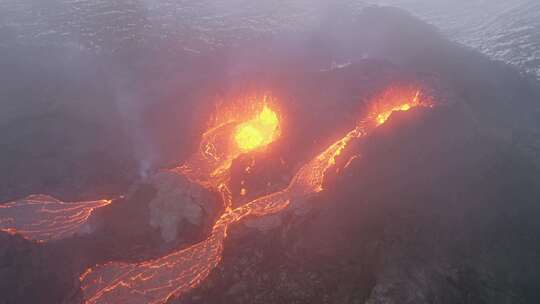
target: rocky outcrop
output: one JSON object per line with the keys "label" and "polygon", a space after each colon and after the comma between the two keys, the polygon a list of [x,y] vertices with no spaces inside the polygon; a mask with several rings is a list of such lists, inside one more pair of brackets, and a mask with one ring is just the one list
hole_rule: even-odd
{"label": "rocky outcrop", "polygon": [[148,207],[150,210],[150,226],[160,229],[162,238],[168,242],[174,241],[179,235],[183,226],[187,224],[199,227],[211,220],[206,216],[217,213],[216,202],[216,198],[208,195],[206,190],[199,185],[191,182],[185,177],[175,173],[163,172],[155,175],[150,183],[157,189],[155,198],[149,203]]}

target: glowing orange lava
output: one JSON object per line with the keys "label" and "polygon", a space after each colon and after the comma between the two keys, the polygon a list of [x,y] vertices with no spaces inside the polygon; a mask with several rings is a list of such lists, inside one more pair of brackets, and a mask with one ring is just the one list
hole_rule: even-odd
{"label": "glowing orange lava", "polygon": [[266,105],[264,107],[258,115],[253,119],[238,126],[234,135],[236,143],[241,151],[250,151],[267,145],[272,142],[278,137],[279,125],[279,120],[277,114]]}
{"label": "glowing orange lava", "polygon": [[373,105],[370,116],[374,121],[376,126],[379,126],[385,123],[393,113],[407,111],[413,108],[421,106],[430,107],[432,106],[430,101],[426,99],[421,99],[421,91],[414,87],[393,87],[383,92],[380,96],[376,97],[376,101]]}
{"label": "glowing orange lava", "polygon": [[377,125],[381,125],[385,123],[393,112],[403,111],[407,111],[411,109],[411,105],[409,103],[405,103],[405,104],[395,107],[388,111],[378,114],[376,119]]}
{"label": "glowing orange lava", "polygon": [[248,216],[262,216],[279,212],[288,206],[291,201],[322,190],[323,179],[326,171],[335,164],[335,159],[343,150],[352,139],[357,137],[361,134],[355,130],[328,148],[301,168],[286,189],[261,197],[235,209],[228,209],[219,219],[214,226],[210,238],[200,243],[158,259],[141,263],[110,263],[99,266],[87,272],[81,277],[86,303],[164,303],[171,297],[175,297],[197,286],[219,264],[227,231],[229,225]]}
{"label": "glowing orange lava", "polygon": [[[165,303],[169,298],[178,296],[192,289],[205,279],[221,260],[224,242],[226,238],[228,226],[248,216],[262,216],[279,212],[286,208],[291,202],[323,190],[323,183],[325,175],[330,168],[336,165],[336,159],[354,139],[367,135],[372,125],[379,126],[387,121],[393,111],[406,111],[419,105],[419,93],[415,93],[412,99],[405,98],[404,103],[390,105],[386,103],[382,111],[372,113],[356,127],[301,167],[286,188],[271,194],[263,196],[235,209],[227,208],[224,213],[215,224],[210,235],[205,241],[175,252],[161,258],[141,263],[123,263],[113,262],[98,266],[85,272],[81,277],[84,296],[87,303]],[[247,147],[258,147],[249,140]],[[230,199],[230,196],[224,195],[224,199]],[[353,160],[354,156],[349,161],[346,166]],[[225,184],[219,185],[226,188]],[[261,142],[257,138],[256,143]],[[184,172],[179,169],[178,173]],[[242,144],[244,139],[242,134]]]}
{"label": "glowing orange lava", "polygon": [[109,205],[112,200],[103,200],[79,202],[67,203],[46,195],[31,195],[24,199],[0,205],[0,230],[14,234],[18,234],[27,239],[39,242],[45,242],[67,238],[77,234],[85,232],[85,224],[95,209]]}
{"label": "glowing orange lava", "polygon": [[268,96],[248,98],[231,106],[218,109],[216,121],[212,127],[203,134],[199,149],[187,162],[172,171],[187,176],[191,180],[211,189],[218,189],[228,182],[232,161],[242,154],[255,150],[261,150],[276,140],[280,135],[280,118],[277,112],[270,107],[274,100]]}
{"label": "glowing orange lava", "polygon": [[[352,141],[368,134],[375,128],[384,124],[396,111],[406,111],[419,106],[431,106],[428,102],[421,100],[420,90],[413,88],[391,88],[376,99],[373,108],[353,129],[302,166],[296,173],[286,188],[253,200],[237,208],[232,208],[232,196],[229,190],[230,171],[233,160],[244,153],[265,148],[280,136],[280,118],[270,97],[255,97],[237,105],[220,109],[214,122],[202,136],[199,148],[185,163],[171,171],[185,176],[192,181],[221,194],[225,210],[214,225],[207,239],[199,243],[159,258],[137,263],[111,262],[88,269],[80,277],[85,303],[165,303],[169,298],[179,296],[200,284],[221,261],[224,242],[230,225],[249,216],[264,216],[282,211],[292,203],[323,190],[323,183],[329,169],[336,166],[338,158]],[[40,242],[62,239],[84,231],[86,222],[95,209],[111,204],[111,200],[103,200],[73,203],[66,203],[46,195],[34,195],[22,200],[0,205],[0,230],[19,234],[28,239]],[[343,167],[348,167],[357,156],[353,155]],[[243,188],[240,195],[245,195],[247,190]]]}

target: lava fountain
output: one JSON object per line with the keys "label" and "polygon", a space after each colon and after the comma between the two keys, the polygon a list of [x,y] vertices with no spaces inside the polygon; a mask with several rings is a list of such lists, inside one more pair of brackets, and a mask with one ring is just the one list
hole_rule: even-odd
{"label": "lava fountain", "polygon": [[[412,95],[402,95],[398,99],[388,98],[377,100],[376,111],[372,111],[353,129],[302,166],[297,172],[285,189],[260,197],[242,206],[232,209],[229,204],[222,215],[215,224],[208,238],[199,243],[157,259],[136,263],[111,262],[87,270],[80,278],[86,303],[165,303],[169,298],[181,295],[195,287],[206,278],[221,260],[224,242],[227,236],[228,226],[248,216],[264,216],[282,211],[293,201],[323,190],[323,181],[328,170],[336,165],[336,159],[354,139],[367,135],[373,129],[385,123],[392,113],[399,111],[407,111],[422,104],[419,91],[415,91]],[[173,170],[179,174],[183,174],[202,184],[222,191],[226,189],[231,159],[245,152],[260,148],[274,140],[277,128],[277,118],[268,107],[264,106],[258,114],[243,122],[235,121],[231,125],[225,124],[204,134],[200,150],[185,164]],[[218,147],[230,147],[224,150],[215,149]],[[217,144],[225,140],[226,145]]]}
{"label": "lava fountain", "polygon": [[241,124],[236,128],[234,137],[237,147],[242,151],[251,151],[267,145],[274,141],[278,137],[279,121],[277,114],[265,104],[260,113],[254,118],[246,122]]}
{"label": "lava fountain", "polygon": [[198,150],[182,165],[171,170],[187,177],[192,181],[210,189],[223,191],[230,178],[230,168],[234,159],[241,155],[249,152],[263,149],[276,140],[280,135],[280,115],[272,107],[276,100],[266,94],[265,96],[247,98],[228,106],[219,108],[211,126],[203,135]]}

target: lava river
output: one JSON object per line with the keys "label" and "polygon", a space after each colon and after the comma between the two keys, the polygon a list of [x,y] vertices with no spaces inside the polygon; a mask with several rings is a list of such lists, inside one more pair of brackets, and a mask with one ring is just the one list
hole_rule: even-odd
{"label": "lava river", "polygon": [[77,234],[88,232],[85,224],[95,209],[109,205],[113,201],[104,199],[103,200],[76,202],[64,202],[47,195],[31,195],[23,199],[7,203],[0,205],[0,230],[13,234],[18,234],[27,239],[38,242],[45,242],[67,238]]}
{"label": "lava river", "polygon": [[[264,216],[282,211],[292,202],[323,190],[323,181],[328,170],[336,164],[336,159],[353,140],[366,135],[375,128],[385,123],[392,113],[398,111],[406,111],[415,107],[428,105],[419,101],[419,92],[415,90],[400,90],[397,95],[393,93],[384,95],[375,103],[376,107],[352,130],[302,166],[297,172],[285,189],[263,196],[235,209],[230,208],[227,184],[232,159],[247,150],[263,148],[276,138],[278,128],[275,117],[265,105],[259,116],[248,122],[249,130],[245,131],[246,126],[244,122],[229,122],[212,129],[204,135],[200,150],[184,165],[172,170],[177,173],[185,175],[192,180],[223,193],[226,209],[214,226],[208,238],[199,243],[157,259],[136,263],[110,262],[90,269],[80,276],[84,296],[86,303],[165,303],[169,298],[178,296],[197,286],[221,261],[224,243],[229,225],[239,221],[248,216]],[[225,153],[216,148],[221,145],[230,151]]]}

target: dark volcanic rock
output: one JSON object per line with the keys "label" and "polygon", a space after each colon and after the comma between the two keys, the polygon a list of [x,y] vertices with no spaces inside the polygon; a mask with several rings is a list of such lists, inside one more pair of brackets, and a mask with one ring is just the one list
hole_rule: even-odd
{"label": "dark volcanic rock", "polygon": [[[382,127],[347,151],[340,163],[353,154],[361,155],[344,172],[328,175],[325,192],[304,202],[305,210],[292,209],[272,217],[233,225],[227,239],[222,264],[197,288],[170,303],[472,303],[539,303],[540,204],[540,139],[539,84],[516,71],[444,39],[435,30],[400,10],[371,7],[355,18],[334,18],[307,38],[289,37],[237,48],[171,63],[164,58],[157,68],[132,69],[138,72],[152,70],[157,82],[140,81],[149,92],[168,91],[154,96],[152,133],[162,151],[161,162],[188,154],[198,140],[191,129],[177,129],[203,119],[193,105],[211,95],[229,96],[225,92],[262,87],[275,89],[288,108],[286,119],[289,132],[271,151],[285,160],[261,164],[263,179],[254,182],[254,187],[264,188],[264,182],[277,176],[271,169],[284,169],[288,178],[296,167],[353,125],[369,98],[389,84],[409,82],[428,88],[438,107],[396,114]],[[0,301],[7,303],[58,303],[66,299],[78,301],[76,276],[88,266],[113,259],[134,261],[159,256],[181,246],[203,239],[219,208],[206,213],[206,220],[196,225],[200,209],[192,204],[212,201],[213,194],[205,192],[195,200],[177,189],[187,181],[168,176],[161,185],[144,184],[135,186],[129,196],[95,213],[95,233],[45,245],[34,245],[13,236],[0,236]],[[20,145],[6,156],[8,172],[23,167],[25,156],[12,166],[8,161],[22,149]],[[174,192],[170,199],[189,204],[187,208],[170,203],[167,188]],[[24,179],[22,174],[7,182],[8,187]],[[152,228],[149,203],[155,211]],[[174,231],[164,235],[173,242],[164,242],[162,231]],[[175,103],[180,95],[190,102]],[[271,185],[276,188],[286,183],[282,180]],[[334,60],[350,63],[336,67]],[[4,196],[23,191],[19,187]],[[134,55],[131,60],[152,56]],[[40,164],[48,168],[49,164],[41,159]],[[168,212],[178,212],[168,220]],[[255,196],[271,189],[261,189]],[[10,142],[17,143],[15,134]]]}
{"label": "dark volcanic rock", "polygon": [[78,263],[66,252],[31,243],[17,236],[0,234],[0,303],[4,304],[19,303],[34,303],[38,302],[51,303],[62,303],[65,298],[73,296],[78,291],[78,283],[74,272]]}
{"label": "dark volcanic rock", "polygon": [[148,206],[150,210],[150,225],[155,228],[159,228],[163,239],[168,242],[172,242],[178,238],[182,239],[189,238],[189,226],[195,227],[195,230],[203,230],[208,232],[223,209],[217,195],[212,195],[203,187],[190,181],[186,177],[170,172],[163,172],[155,175],[152,180],[152,184],[157,190],[155,198],[151,200]]}

